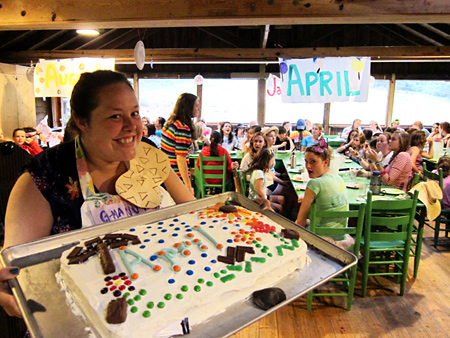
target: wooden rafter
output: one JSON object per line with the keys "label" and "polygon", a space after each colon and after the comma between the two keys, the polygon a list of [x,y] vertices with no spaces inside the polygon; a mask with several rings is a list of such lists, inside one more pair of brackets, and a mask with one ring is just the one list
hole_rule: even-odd
{"label": "wooden rafter", "polygon": [[[170,48],[164,49],[146,49],[146,56],[147,60],[153,59],[155,63],[188,63],[215,62],[219,63],[236,62],[258,62],[262,63],[266,62],[277,61],[279,57],[286,58],[300,58],[342,56],[367,56],[379,61],[414,60],[450,60],[450,46],[439,47],[427,46],[425,47],[347,47],[335,48],[331,47],[323,48],[241,48],[218,48],[196,49],[188,48],[174,49]],[[130,49],[110,49],[106,50],[68,50],[44,51],[0,52],[0,62],[29,63],[31,59],[35,63],[39,58],[54,59],[84,57],[96,57],[115,58],[117,63],[134,63],[134,51]]]}
{"label": "wooden rafter", "polygon": [[0,30],[64,29],[83,28],[124,28],[157,27],[229,26],[252,25],[328,24],[389,23],[450,23],[450,2],[446,0],[425,1],[421,0],[396,1],[388,0],[357,1],[353,0],[317,0],[303,1],[281,0],[274,1],[260,0],[231,0],[227,1],[189,0],[168,1],[164,0],[133,0],[127,1],[93,0],[69,0],[65,1],[43,0],[37,1],[33,0],[11,1],[2,1],[0,12]]}

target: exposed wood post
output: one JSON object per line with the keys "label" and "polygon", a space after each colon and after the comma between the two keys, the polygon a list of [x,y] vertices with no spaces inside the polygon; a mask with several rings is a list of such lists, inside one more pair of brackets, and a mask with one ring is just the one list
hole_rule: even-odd
{"label": "exposed wood post", "polygon": [[325,103],[324,105],[324,109],[323,124],[324,132],[326,135],[330,135],[330,128],[329,124],[330,118],[330,113],[331,103]]}
{"label": "exposed wood post", "polygon": [[62,98],[58,97],[51,97],[52,122],[53,126],[54,127],[61,127],[62,125]]}
{"label": "exposed wood post", "polygon": [[257,124],[260,126],[264,126],[265,122],[265,107],[266,85],[266,79],[264,78],[265,70],[265,65],[260,65],[260,76],[258,79],[258,87],[257,108]]}
{"label": "exposed wood post", "polygon": [[137,72],[133,74],[134,86],[134,91],[136,96],[138,100],[139,103],[139,74]]}
{"label": "exposed wood post", "polygon": [[197,85],[197,96],[199,99],[200,109],[200,113],[198,117],[197,116],[197,121],[195,122],[198,122],[202,115],[202,91],[203,85],[201,84],[202,85]]}
{"label": "exposed wood post", "polygon": [[388,101],[387,106],[386,119],[385,124],[386,122],[386,127],[390,126],[392,119],[393,114],[394,96],[395,90],[396,78],[395,74],[392,74],[391,79],[389,84]]}

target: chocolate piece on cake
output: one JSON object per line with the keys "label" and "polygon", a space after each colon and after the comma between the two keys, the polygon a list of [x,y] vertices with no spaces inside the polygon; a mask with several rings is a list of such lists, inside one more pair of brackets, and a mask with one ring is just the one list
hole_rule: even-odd
{"label": "chocolate piece on cake", "polygon": [[245,261],[245,251],[243,251],[237,250],[236,255],[236,261],[239,262]]}
{"label": "chocolate piece on cake", "polygon": [[228,246],[227,249],[227,256],[230,257],[235,257],[236,253],[236,248],[231,246]]}
{"label": "chocolate piece on cake", "polygon": [[97,237],[93,239],[85,242],[84,244],[87,249],[88,247],[88,249],[96,244],[102,243],[102,241],[100,237]]}
{"label": "chocolate piece on cake", "polygon": [[113,242],[108,246],[112,249],[117,248],[121,246],[127,246],[128,242],[128,240],[120,240],[122,241]]}
{"label": "chocolate piece on cake", "polygon": [[286,295],[282,289],[275,287],[271,287],[273,288],[268,288],[260,290],[253,292],[252,296],[254,304],[263,310],[267,310],[276,305],[286,300]]}
{"label": "chocolate piece on cake", "polygon": [[255,254],[254,248],[249,246],[237,246],[237,251],[241,251],[252,254]]}
{"label": "chocolate piece on cake", "polygon": [[283,237],[287,239],[294,239],[299,240],[299,234],[296,230],[292,229],[288,229],[284,228],[281,232],[282,236]]}
{"label": "chocolate piece on cake", "polygon": [[237,212],[237,208],[233,205],[224,205],[219,208],[219,211],[226,213],[230,213]]}
{"label": "chocolate piece on cake", "polygon": [[67,259],[70,259],[75,257],[79,255],[78,254],[84,249],[82,247],[78,246],[76,246],[70,253],[67,257]]}
{"label": "chocolate piece on cake", "polygon": [[233,256],[218,256],[218,261],[224,263],[234,265],[235,263],[235,257]]}
{"label": "chocolate piece on cake", "polygon": [[103,240],[113,240],[119,238],[123,237],[122,236],[122,234],[106,234],[103,238]]}
{"label": "chocolate piece on cake", "polygon": [[119,324],[125,322],[127,317],[127,308],[128,304],[125,298],[121,297],[110,301],[107,307],[106,321],[110,324]]}
{"label": "chocolate piece on cake", "polygon": [[106,244],[105,243],[101,243],[97,245],[97,252],[104,274],[107,275],[115,272],[116,270],[113,260]]}
{"label": "chocolate piece on cake", "polygon": [[68,264],[75,264],[82,263],[86,261],[92,256],[96,254],[96,252],[92,250],[89,250],[79,255],[68,260],[69,261]]}

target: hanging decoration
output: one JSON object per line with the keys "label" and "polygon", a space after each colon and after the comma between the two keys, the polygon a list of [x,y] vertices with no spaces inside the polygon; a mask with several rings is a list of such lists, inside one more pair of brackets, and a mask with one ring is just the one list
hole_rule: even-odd
{"label": "hanging decoration", "polygon": [[134,50],[134,57],[136,65],[139,70],[142,70],[144,66],[145,62],[145,48],[144,44],[142,40],[139,40],[136,44]]}
{"label": "hanging decoration", "polygon": [[199,74],[194,77],[194,82],[198,85],[202,85],[204,80],[203,76]]}

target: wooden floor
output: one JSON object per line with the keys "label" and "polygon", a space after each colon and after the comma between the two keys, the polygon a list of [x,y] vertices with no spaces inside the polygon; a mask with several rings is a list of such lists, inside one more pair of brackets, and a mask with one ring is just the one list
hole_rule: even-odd
{"label": "wooden floor", "polygon": [[302,337],[306,338],[359,337],[450,337],[450,240],[444,242],[447,246],[434,249],[427,238],[432,236],[431,230],[425,228],[425,239],[417,278],[412,278],[412,258],[409,265],[409,277],[407,283],[407,289],[403,297],[398,296],[399,286],[386,278],[369,279],[369,287],[368,294],[364,299],[361,295],[360,275],[358,277],[353,305],[351,311],[344,310],[345,297],[323,297],[314,299],[312,312],[306,311],[306,299],[302,297],[232,336],[232,338],[285,338]]}

